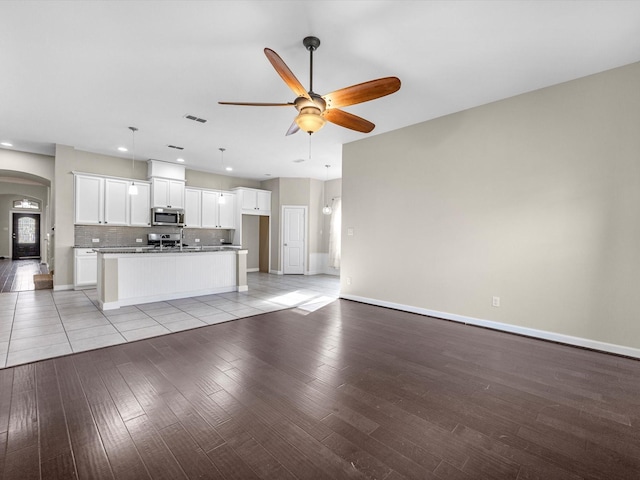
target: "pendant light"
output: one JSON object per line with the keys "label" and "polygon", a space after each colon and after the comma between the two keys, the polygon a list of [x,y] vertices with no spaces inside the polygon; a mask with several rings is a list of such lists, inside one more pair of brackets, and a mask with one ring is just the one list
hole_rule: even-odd
{"label": "pendant light", "polygon": [[[132,132],[132,176],[134,175],[135,167],[135,133],[139,129],[135,127],[128,127]],[[128,191],[129,195],[138,195],[138,189],[133,179]]]}
{"label": "pendant light", "polygon": [[[224,204],[226,203],[226,199],[224,196],[222,192],[222,178],[220,181],[220,193],[218,203],[220,204]],[[224,171],[224,163],[223,159],[225,148],[221,147],[219,149],[221,153],[221,171]]]}
{"label": "pendant light", "polygon": [[330,165],[325,165],[326,169],[326,177],[325,182],[323,186],[323,198],[325,205],[322,210],[323,215],[331,215],[332,211],[332,207],[327,204],[326,199],[326,183],[328,180],[328,173]]}

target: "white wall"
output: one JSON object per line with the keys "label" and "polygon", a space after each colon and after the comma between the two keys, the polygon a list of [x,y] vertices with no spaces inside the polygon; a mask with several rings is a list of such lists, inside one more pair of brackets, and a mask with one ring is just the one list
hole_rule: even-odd
{"label": "white wall", "polygon": [[[636,292],[640,277],[640,62],[349,144],[344,147],[343,166],[342,294],[348,298],[358,298],[461,320],[468,320],[563,341],[640,356],[640,296]],[[398,241],[381,249],[381,232]],[[500,296],[501,307],[492,307],[492,296]]]}

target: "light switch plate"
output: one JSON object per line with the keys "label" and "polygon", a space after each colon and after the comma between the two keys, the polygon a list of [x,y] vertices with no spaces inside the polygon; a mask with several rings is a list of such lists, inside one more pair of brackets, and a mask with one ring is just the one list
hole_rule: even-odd
{"label": "light switch plate", "polygon": [[92,243],[99,243],[100,241],[100,239],[98,238],[93,238],[92,241]]}

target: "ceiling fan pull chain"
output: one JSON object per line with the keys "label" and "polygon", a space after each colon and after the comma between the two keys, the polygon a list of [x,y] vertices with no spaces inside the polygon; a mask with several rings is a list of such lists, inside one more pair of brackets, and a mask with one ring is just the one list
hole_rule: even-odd
{"label": "ceiling fan pull chain", "polygon": [[309,135],[309,162],[311,159],[311,135]]}

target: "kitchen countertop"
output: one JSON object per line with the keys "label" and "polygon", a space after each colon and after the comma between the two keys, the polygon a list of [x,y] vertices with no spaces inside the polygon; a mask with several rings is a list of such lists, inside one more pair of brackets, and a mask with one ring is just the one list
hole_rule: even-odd
{"label": "kitchen countertop", "polygon": [[161,249],[158,247],[149,246],[135,247],[103,247],[93,248],[93,250],[99,253],[125,254],[134,253],[158,254],[165,253],[183,253],[206,252],[214,252],[237,251],[242,248],[238,246],[226,245],[224,246],[190,246],[181,248],[179,247],[164,247]]}

